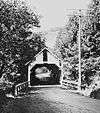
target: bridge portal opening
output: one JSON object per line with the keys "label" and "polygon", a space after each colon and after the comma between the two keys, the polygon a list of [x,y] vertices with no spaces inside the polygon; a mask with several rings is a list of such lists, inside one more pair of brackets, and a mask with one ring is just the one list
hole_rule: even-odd
{"label": "bridge portal opening", "polygon": [[30,84],[31,86],[38,85],[59,85],[60,83],[61,70],[60,69],[56,64],[37,64],[31,69],[30,78]]}

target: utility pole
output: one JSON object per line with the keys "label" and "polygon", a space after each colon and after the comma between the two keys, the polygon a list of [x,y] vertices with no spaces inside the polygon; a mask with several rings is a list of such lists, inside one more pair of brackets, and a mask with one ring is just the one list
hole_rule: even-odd
{"label": "utility pole", "polygon": [[78,40],[78,44],[79,54],[78,59],[79,57],[79,71],[78,84],[78,91],[82,90],[81,89],[81,10],[79,10],[79,16],[78,14],[79,20],[79,29]]}
{"label": "utility pole", "polygon": [[[78,80],[78,91],[81,91],[81,34],[82,24],[81,26],[82,22],[82,15],[83,15],[82,11],[86,11],[86,9],[66,9],[69,10],[73,11],[78,10],[79,13],[74,15],[78,16],[79,22],[78,20],[79,24],[79,28],[78,35],[78,40],[77,38],[78,42],[78,48],[79,52],[78,56],[79,62],[79,68],[77,69],[79,69],[78,73],[79,71]],[[69,15],[67,16],[71,16],[73,15]],[[85,15],[84,15],[85,17],[87,16]],[[90,11],[91,11],[91,10],[90,9]],[[88,17],[89,17],[89,16],[88,15]],[[90,17],[91,17],[91,16],[90,15]]]}

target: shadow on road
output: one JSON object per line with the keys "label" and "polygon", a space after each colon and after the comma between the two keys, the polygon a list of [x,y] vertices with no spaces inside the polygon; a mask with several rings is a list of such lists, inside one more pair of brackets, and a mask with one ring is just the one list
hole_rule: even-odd
{"label": "shadow on road", "polygon": [[29,97],[26,97],[14,99],[8,102],[6,106],[4,106],[4,108],[2,112],[3,113],[55,113],[49,105],[48,102],[47,102],[40,98],[39,94],[37,93],[33,95],[32,94],[32,99],[29,95]]}

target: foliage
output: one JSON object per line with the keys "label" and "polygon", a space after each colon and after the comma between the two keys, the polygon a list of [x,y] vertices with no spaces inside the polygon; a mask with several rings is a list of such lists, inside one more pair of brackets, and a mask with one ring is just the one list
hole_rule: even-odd
{"label": "foliage", "polygon": [[78,33],[78,29],[79,25],[78,24],[78,20],[77,16],[73,15],[69,20],[69,21],[66,27],[60,31],[57,37],[57,43],[56,41],[55,51],[60,51],[58,52],[57,53],[61,52],[60,53],[60,55],[64,62],[66,62],[66,65],[64,67],[64,71],[65,77],[63,78],[67,79],[65,78],[76,80],[74,79],[78,79],[78,46],[77,41]]}
{"label": "foliage", "polygon": [[[100,1],[98,0],[92,0],[88,7],[88,9],[85,16],[82,15],[81,18],[81,65],[82,63],[81,67],[82,73],[81,71],[82,79],[82,84],[85,84],[90,85],[93,80],[95,76],[100,75],[99,73],[100,67],[100,26]],[[73,16],[69,18],[69,21],[66,26],[58,35],[56,44],[55,49],[57,51],[59,51],[62,58],[66,63],[65,76],[66,74],[65,78],[67,78],[70,74],[71,80],[73,77],[76,78],[78,78],[78,39],[79,24],[78,15],[77,17],[75,13],[75,15],[71,15]],[[77,77],[76,76],[77,74]]]}
{"label": "foliage", "polygon": [[25,63],[31,59],[32,59],[32,55],[36,54],[36,52],[40,51],[41,47],[45,44],[44,43],[41,38],[41,34],[35,34],[33,35],[31,31],[30,33],[30,29],[34,27],[32,26],[39,27],[39,20],[38,15],[33,12],[27,5],[25,2],[21,2],[20,0],[1,0],[0,3],[0,77],[5,76],[12,81],[17,74],[19,75],[23,73],[23,67]]}
{"label": "foliage", "polygon": [[99,29],[100,23],[99,24],[100,18],[99,19],[100,14],[99,12],[100,8],[100,1],[98,0],[92,0],[89,6],[89,10],[87,11],[87,15],[85,16],[88,16],[84,19],[86,20],[84,24],[85,27],[82,28],[83,32],[82,41],[83,39],[82,46],[82,56],[81,56],[83,60],[82,61],[82,75],[84,79],[83,79],[85,82],[86,83],[89,85],[91,84],[91,81],[93,81],[94,76],[100,75],[99,72],[100,66],[99,61],[100,63],[100,38],[99,40],[100,32],[100,27]]}

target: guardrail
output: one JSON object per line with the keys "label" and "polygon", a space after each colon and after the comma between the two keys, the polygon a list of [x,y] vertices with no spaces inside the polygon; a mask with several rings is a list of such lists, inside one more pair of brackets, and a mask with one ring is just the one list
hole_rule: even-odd
{"label": "guardrail", "polygon": [[62,83],[62,85],[67,87],[68,88],[74,88],[78,89],[78,82],[74,81],[67,80],[63,80]]}
{"label": "guardrail", "polygon": [[15,96],[19,95],[22,91],[23,93],[23,89],[25,92],[25,89],[26,91],[29,85],[30,81],[26,81],[26,82],[21,83],[15,86]]}

